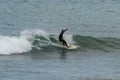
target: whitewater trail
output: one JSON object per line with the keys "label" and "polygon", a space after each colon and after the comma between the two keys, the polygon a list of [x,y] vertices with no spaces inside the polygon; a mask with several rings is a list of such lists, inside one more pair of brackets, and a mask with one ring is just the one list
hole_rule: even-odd
{"label": "whitewater trail", "polygon": [[[42,50],[41,46],[42,47],[46,47],[50,45],[54,46],[59,47],[59,43],[57,39],[59,38],[55,37],[50,37],[50,34],[46,32],[43,30],[37,29],[39,30],[25,30],[20,33],[20,36],[2,36],[1,34],[0,39],[0,54],[7,55],[9,55],[15,53],[25,53],[30,51],[34,48],[40,50]],[[73,43],[72,38],[72,36],[70,35],[68,35],[68,38],[65,34],[65,38],[69,43]]]}

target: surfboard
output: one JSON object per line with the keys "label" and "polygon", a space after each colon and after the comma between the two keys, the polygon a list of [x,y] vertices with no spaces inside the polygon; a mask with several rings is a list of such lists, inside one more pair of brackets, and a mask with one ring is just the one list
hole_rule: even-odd
{"label": "surfboard", "polygon": [[69,47],[63,46],[64,48],[69,49],[75,49],[79,46],[75,45],[69,45]]}

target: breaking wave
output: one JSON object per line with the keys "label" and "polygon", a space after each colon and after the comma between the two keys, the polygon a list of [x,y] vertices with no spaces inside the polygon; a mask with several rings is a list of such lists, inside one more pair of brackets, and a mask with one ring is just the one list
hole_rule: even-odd
{"label": "breaking wave", "polygon": [[[42,51],[57,51],[64,48],[61,47],[62,45],[63,44],[58,41],[58,35],[54,34],[52,34],[48,33],[43,30],[26,30],[22,32],[21,32],[20,36],[2,36],[1,34],[0,39],[0,54],[3,55],[1,54],[7,55],[18,53],[26,53],[28,52],[37,50]],[[69,44],[74,44],[78,46],[78,49],[75,50],[99,50],[104,51],[117,50],[115,49],[119,50],[120,48],[120,39],[116,38],[97,38],[89,36],[72,35],[64,35],[65,39],[68,43]]]}

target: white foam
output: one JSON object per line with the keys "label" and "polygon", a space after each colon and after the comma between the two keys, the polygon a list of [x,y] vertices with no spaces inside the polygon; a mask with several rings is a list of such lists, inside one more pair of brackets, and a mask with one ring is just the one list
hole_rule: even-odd
{"label": "white foam", "polygon": [[18,37],[12,36],[13,37],[7,36],[0,36],[0,54],[4,54],[8,55],[14,53],[21,53],[29,51],[32,49],[32,45],[31,44],[27,39],[27,38],[20,36],[22,37]]}
{"label": "white foam", "polygon": [[47,33],[45,31],[41,30],[26,30],[22,32],[21,32],[20,36],[0,36],[0,54],[3,54],[8,55],[14,53],[20,53],[27,52],[31,50],[32,50],[33,44],[32,46],[32,41],[29,39],[33,39],[35,35],[41,35],[47,38],[48,38],[47,35]]}

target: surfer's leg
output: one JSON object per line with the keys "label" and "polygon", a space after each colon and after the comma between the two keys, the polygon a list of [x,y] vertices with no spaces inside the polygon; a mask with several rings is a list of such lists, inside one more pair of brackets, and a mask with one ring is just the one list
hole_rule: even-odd
{"label": "surfer's leg", "polygon": [[67,48],[68,47],[67,43],[64,39],[62,42],[63,42],[63,46],[64,44]]}
{"label": "surfer's leg", "polygon": [[67,42],[63,39],[58,40],[64,43],[62,44],[65,45],[67,47],[68,47]]}

